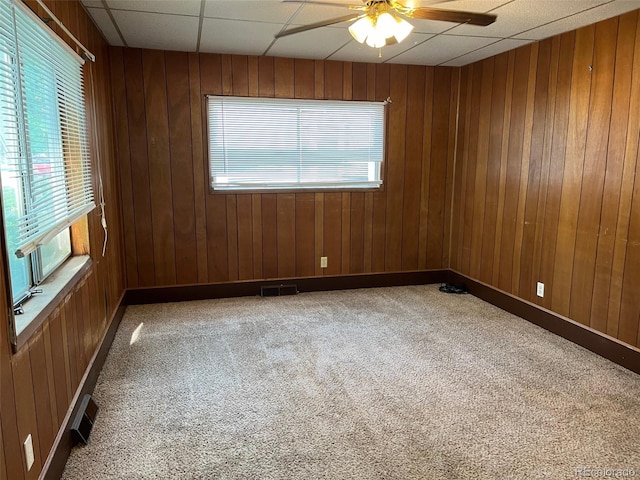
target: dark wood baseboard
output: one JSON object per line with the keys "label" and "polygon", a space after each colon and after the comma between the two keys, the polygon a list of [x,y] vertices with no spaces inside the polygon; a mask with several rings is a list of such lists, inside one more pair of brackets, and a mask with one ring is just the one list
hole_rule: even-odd
{"label": "dark wood baseboard", "polygon": [[95,352],[89,363],[69,408],[39,477],[40,480],[57,480],[61,477],[73,445],[73,441],[70,428],[73,420],[80,407],[81,400],[85,394],[92,394],[98,378],[126,308],[125,293],[122,294],[117,308],[111,318],[110,323],[102,339],[99,347]]}
{"label": "dark wood baseboard", "polygon": [[640,374],[640,350],[634,348],[602,333],[598,332],[576,322],[538,306],[454,271],[450,270],[448,274],[448,283],[465,284],[470,294],[539,326],[572,342],[577,344],[634,372]]}
{"label": "dark wood baseboard", "polygon": [[129,305],[172,302],[259,295],[261,287],[272,285],[287,285],[296,284],[299,292],[323,291],[424,284],[443,283],[447,278],[448,270],[423,270],[417,271],[329,276],[273,279],[190,285],[128,289],[125,298],[125,304]]}

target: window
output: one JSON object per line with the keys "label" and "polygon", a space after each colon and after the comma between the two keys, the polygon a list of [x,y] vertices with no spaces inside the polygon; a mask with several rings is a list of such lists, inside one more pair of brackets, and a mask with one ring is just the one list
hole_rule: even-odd
{"label": "window", "polygon": [[382,185],[381,168],[384,155],[385,104],[381,103],[351,101],[299,100],[208,96],[209,157],[211,186],[215,190],[229,191],[238,190],[302,189],[345,189],[378,188]]}
{"label": "window", "polygon": [[18,303],[30,296],[32,289],[51,273],[71,255],[71,247],[69,226],[94,208],[86,134],[82,73],[82,59],[58,40],[29,10],[8,0],[0,0],[0,169],[6,244],[8,252],[13,302]]}

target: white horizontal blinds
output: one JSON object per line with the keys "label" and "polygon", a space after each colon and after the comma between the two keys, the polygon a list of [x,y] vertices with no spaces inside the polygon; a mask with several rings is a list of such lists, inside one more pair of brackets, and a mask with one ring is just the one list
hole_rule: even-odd
{"label": "white horizontal blinds", "polygon": [[25,255],[54,237],[61,231],[94,208],[86,131],[82,77],[82,60],[52,38],[51,34],[34,20],[30,14],[16,7],[15,14],[23,122],[24,151],[14,165],[14,174],[26,184],[25,212],[18,221],[19,239],[16,255],[21,256]]}
{"label": "white horizontal blinds", "polygon": [[0,2],[0,158],[3,172],[10,165],[14,164],[20,156],[18,121],[17,120],[18,112],[17,97],[18,85],[17,87],[16,50],[14,38],[14,32],[13,15],[11,3],[4,0]]}
{"label": "white horizontal blinds", "polygon": [[14,38],[13,14],[10,2],[2,1],[0,5],[0,154],[4,171],[6,165],[14,164],[20,155],[18,126],[17,117],[18,113],[17,98],[17,91],[16,48]]}
{"label": "white horizontal blinds", "polygon": [[372,102],[276,99],[209,96],[208,103],[209,149],[212,186],[216,190],[327,188],[374,188],[381,186],[380,167],[384,157],[384,104]]}
{"label": "white horizontal blinds", "polygon": [[[24,141],[21,137],[22,129],[19,128],[21,111],[19,103],[19,94],[17,54],[15,39],[15,28],[13,18],[13,8],[10,2],[1,0],[0,5],[0,172],[1,178],[5,241],[9,251],[14,252],[18,243],[18,219],[23,216],[25,211],[24,199],[24,186],[20,177],[15,175],[15,165],[21,161]],[[11,287],[14,300],[23,297],[32,285],[31,276],[31,266],[27,258],[19,258],[11,254],[9,258],[9,268],[11,275]]]}

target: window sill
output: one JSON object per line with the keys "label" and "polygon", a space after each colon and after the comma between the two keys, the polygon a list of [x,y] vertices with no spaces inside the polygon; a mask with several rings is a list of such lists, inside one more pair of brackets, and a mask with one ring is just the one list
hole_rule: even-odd
{"label": "window sill", "polygon": [[45,320],[55,309],[88,271],[92,263],[90,256],[86,255],[72,256],[64,263],[39,286],[44,292],[35,295],[23,304],[24,314],[14,316],[15,320],[16,338],[15,347],[16,351],[26,344],[31,336]]}
{"label": "window sill", "polygon": [[323,193],[354,193],[383,192],[385,186],[381,185],[377,187],[351,188],[347,186],[341,187],[328,187],[282,188],[273,188],[269,189],[259,188],[245,188],[223,189],[209,186],[209,193],[213,195],[234,194],[283,194]]}

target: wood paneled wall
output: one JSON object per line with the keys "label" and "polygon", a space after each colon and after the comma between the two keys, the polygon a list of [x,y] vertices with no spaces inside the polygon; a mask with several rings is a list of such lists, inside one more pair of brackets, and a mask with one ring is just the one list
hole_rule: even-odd
{"label": "wood paneled wall", "polygon": [[[16,355],[11,354],[6,321],[0,333],[0,479],[37,478],[75,391],[126,285],[140,287],[312,275],[451,268],[633,345],[640,345],[640,191],[638,154],[640,130],[640,22],[638,11],[457,69],[153,51],[107,47],[77,1],[50,1],[50,7],[99,60],[87,74],[88,98],[97,101],[97,125],[93,121],[91,100],[88,106],[92,158],[101,158],[110,241],[105,258],[100,256],[103,236],[98,215],[89,216],[89,231],[93,265],[84,277]],[[368,100],[390,99],[384,191],[375,193],[209,194],[203,104],[205,94]],[[34,469],[25,473],[22,444],[29,432],[33,437],[36,459]],[[545,298],[535,296],[536,281],[545,282]],[[319,256],[329,256],[329,268],[319,269]],[[7,309],[7,299],[0,295],[0,309]]]}
{"label": "wood paneled wall", "polygon": [[[111,65],[123,207],[127,286],[142,287],[284,277],[444,268],[448,262],[450,207],[459,69],[203,54],[111,48]],[[368,100],[383,101],[389,96],[387,153],[383,192],[328,193],[209,194],[206,154],[206,126],[203,119],[205,94],[322,99]],[[328,268],[320,269],[320,256],[328,256]]]}
{"label": "wood paneled wall", "polygon": [[[462,68],[457,159],[454,192],[451,268],[635,346],[640,346],[640,192],[638,152],[640,125],[640,21],[639,10],[533,44]],[[545,284],[545,298],[536,297],[536,284],[539,280]]]}
{"label": "wood paneled wall", "polygon": [[[14,480],[38,478],[72,399],[124,290],[124,275],[118,179],[115,164],[112,108],[107,46],[79,3],[75,1],[47,1],[48,5],[77,38],[97,56],[97,63],[85,66],[85,85],[91,154],[94,165],[94,190],[98,192],[97,164],[101,162],[109,235],[106,256],[101,256],[103,236],[99,214],[94,211],[88,218],[90,247],[93,263],[82,279],[16,354],[12,355],[8,334],[8,322],[5,314],[0,330],[0,478]],[[28,434],[32,435],[36,463],[27,474],[22,445]],[[5,263],[0,264],[0,291],[5,292]],[[7,312],[7,298],[0,294],[0,311]],[[33,1],[27,3],[42,17],[46,17]],[[97,125],[93,120],[93,99],[96,103]]]}

